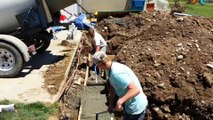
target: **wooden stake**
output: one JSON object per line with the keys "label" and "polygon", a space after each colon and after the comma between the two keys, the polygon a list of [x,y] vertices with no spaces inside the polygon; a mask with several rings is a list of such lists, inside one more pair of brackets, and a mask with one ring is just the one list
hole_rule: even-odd
{"label": "wooden stake", "polygon": [[92,56],[89,52],[88,59],[88,63],[90,67],[93,65],[92,58]]}
{"label": "wooden stake", "polygon": [[81,118],[82,110],[82,104],[80,104],[79,112],[78,116],[78,120],[82,119]]}
{"label": "wooden stake", "polygon": [[[84,82],[84,86],[88,85],[87,84],[88,77],[89,73],[89,69],[88,60],[87,60],[86,73]],[[89,56],[89,55],[88,54],[88,56]]]}
{"label": "wooden stake", "polygon": [[110,120],[114,120],[112,116],[111,115]]}

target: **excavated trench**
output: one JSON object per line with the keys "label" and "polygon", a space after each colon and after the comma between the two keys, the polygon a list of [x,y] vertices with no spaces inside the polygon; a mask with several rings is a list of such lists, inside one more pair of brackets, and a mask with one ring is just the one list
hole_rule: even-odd
{"label": "excavated trench", "polygon": [[107,112],[107,104],[106,106],[107,100],[107,96],[104,94],[100,94],[100,93],[104,88],[104,83],[107,81],[102,78],[103,77],[97,76],[97,80],[94,71],[94,67],[90,66],[89,65],[88,55],[89,51],[88,49],[92,49],[87,46],[88,42],[88,40],[85,33],[83,33],[83,35],[77,51],[73,60],[71,68],[69,72],[69,81],[64,91],[63,95],[61,99],[62,106],[61,107],[61,112],[60,119],[63,120],[75,120],[79,119],[84,120],[95,120],[93,119],[102,120],[110,120],[112,115]]}

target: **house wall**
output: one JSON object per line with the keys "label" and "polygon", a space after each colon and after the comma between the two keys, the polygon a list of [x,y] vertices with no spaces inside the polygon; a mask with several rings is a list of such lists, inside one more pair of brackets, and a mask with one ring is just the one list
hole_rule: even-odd
{"label": "house wall", "polygon": [[80,5],[90,13],[92,13],[96,11],[119,11],[128,10],[126,9],[130,8],[130,4],[131,0],[77,0]]}

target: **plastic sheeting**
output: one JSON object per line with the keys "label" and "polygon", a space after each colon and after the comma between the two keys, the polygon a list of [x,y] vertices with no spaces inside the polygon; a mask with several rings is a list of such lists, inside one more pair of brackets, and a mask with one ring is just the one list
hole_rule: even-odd
{"label": "plastic sheeting", "polygon": [[168,0],[154,0],[155,4],[155,8],[154,9],[158,11],[165,11],[169,10],[169,4]]}

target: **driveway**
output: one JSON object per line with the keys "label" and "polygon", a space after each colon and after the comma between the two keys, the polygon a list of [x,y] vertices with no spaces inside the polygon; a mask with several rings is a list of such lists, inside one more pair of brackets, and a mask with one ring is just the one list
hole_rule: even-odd
{"label": "driveway", "polygon": [[[57,40],[52,40],[50,45],[46,52],[39,54],[34,55],[31,59],[27,64],[21,73],[17,78],[0,78],[0,100],[4,100],[5,99],[13,101],[26,102],[38,102],[36,101],[45,102],[52,102],[54,95],[49,94],[47,90],[45,89],[44,88],[44,80],[43,76],[45,72],[51,64],[53,64],[59,60],[58,58],[64,55],[64,53],[62,52],[65,47],[65,46],[60,45],[61,41],[65,38],[66,34],[66,31],[62,31],[61,33],[58,33]],[[76,36],[79,36],[72,40],[73,41],[78,41],[80,37],[78,37],[82,34],[78,31]]]}

